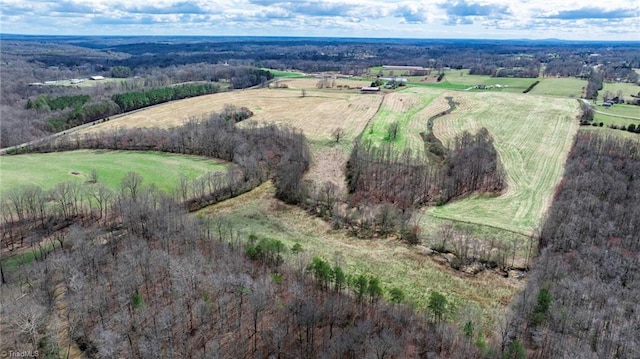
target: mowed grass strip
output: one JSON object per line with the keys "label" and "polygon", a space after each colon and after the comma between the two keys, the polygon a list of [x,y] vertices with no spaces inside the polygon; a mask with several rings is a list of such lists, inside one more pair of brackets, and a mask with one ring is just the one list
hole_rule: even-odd
{"label": "mowed grass strip", "polygon": [[[226,104],[249,108],[255,115],[250,119],[261,123],[274,123],[291,126],[303,131],[310,140],[329,140],[334,128],[343,128],[346,134],[345,139],[352,139],[360,133],[370,118],[375,114],[382,97],[377,95],[362,95],[356,90],[329,90],[305,89],[303,97],[301,89],[262,89],[228,92],[208,95],[171,102],[128,114],[116,119],[90,127],[79,132],[100,132],[114,130],[120,128],[147,128],[152,127],[169,128],[181,125],[192,119],[200,119],[223,109]],[[314,86],[307,82],[318,82],[314,79],[289,79],[287,83]]]}
{"label": "mowed grass strip", "polygon": [[290,253],[286,257],[287,262],[301,269],[304,262],[317,255],[323,257],[333,265],[338,264],[349,274],[366,274],[380,277],[387,297],[390,288],[397,287],[402,289],[409,300],[422,310],[426,310],[429,293],[435,290],[443,294],[460,309],[466,305],[479,310],[487,324],[492,324],[492,318],[497,318],[504,310],[513,296],[520,290],[522,283],[516,279],[503,277],[494,273],[486,272],[474,276],[454,271],[447,265],[437,263],[414,247],[409,247],[399,240],[393,239],[359,239],[348,236],[344,230],[333,230],[330,224],[318,218],[310,216],[303,210],[295,206],[286,205],[274,198],[274,190],[272,183],[265,183],[251,192],[209,207],[199,212],[201,216],[223,219],[245,234],[244,239],[253,233],[260,238],[280,239],[289,248],[298,241],[304,250],[302,259]]}
{"label": "mowed grass strip", "polygon": [[603,112],[598,112],[594,113],[594,118],[593,123],[600,124],[598,123],[603,123],[603,127],[607,128],[613,125],[620,129],[623,126],[627,127],[631,124],[634,124],[636,126],[640,126],[640,119],[635,119],[620,117],[613,115],[608,113],[609,111],[602,110],[599,106],[597,109]]}
{"label": "mowed grass strip", "polygon": [[62,182],[73,181],[84,183],[88,181],[92,170],[96,170],[98,174],[98,183],[104,183],[114,190],[119,188],[122,179],[126,173],[131,171],[140,174],[143,178],[143,185],[155,184],[158,188],[168,193],[176,188],[181,174],[190,179],[194,179],[208,172],[226,172],[228,167],[226,163],[203,157],[151,152],[123,151],[98,151],[81,150],[75,151],[38,154],[29,154],[10,156],[0,156],[0,194],[4,198],[9,191],[24,185],[35,185],[45,189],[49,189]]}
{"label": "mowed grass strip", "polygon": [[447,116],[437,119],[434,124],[434,134],[445,143],[466,130],[473,133],[482,127],[486,127],[494,139],[494,144],[506,171],[508,187],[506,192],[496,197],[474,195],[442,206],[426,209],[427,215],[496,227],[530,235],[541,223],[544,214],[550,204],[555,187],[562,177],[565,160],[579,126],[577,119],[578,104],[576,100],[533,96],[525,94],[487,93],[455,93],[454,100],[460,104],[459,109]]}
{"label": "mowed grass strip", "polygon": [[301,72],[293,71],[285,71],[266,68],[262,68],[262,70],[265,70],[270,72],[277,78],[303,78],[309,76],[306,74]]}

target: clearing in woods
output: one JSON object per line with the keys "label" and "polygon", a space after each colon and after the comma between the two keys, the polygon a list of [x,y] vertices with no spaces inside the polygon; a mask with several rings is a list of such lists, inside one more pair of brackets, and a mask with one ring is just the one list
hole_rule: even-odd
{"label": "clearing in woods", "polygon": [[104,183],[113,190],[117,190],[124,175],[128,172],[135,172],[143,177],[143,185],[155,184],[159,189],[169,193],[178,186],[180,173],[190,179],[194,179],[209,172],[226,172],[228,167],[226,163],[208,158],[155,152],[129,151],[101,151],[79,150],[75,151],[35,154],[27,154],[11,156],[0,156],[0,169],[3,177],[0,183],[0,194],[3,198],[13,189],[26,185],[36,185],[45,190],[51,189],[59,183],[70,181],[85,183],[90,179],[91,172],[95,169],[98,174],[98,183]]}
{"label": "clearing in woods", "polygon": [[298,255],[290,253],[285,254],[285,260],[299,270],[304,270],[304,263],[308,263],[314,255],[321,256],[334,265],[340,265],[347,274],[363,274],[379,276],[387,296],[390,289],[398,286],[406,295],[407,301],[413,303],[422,310],[426,310],[428,297],[432,290],[445,294],[461,313],[465,308],[484,318],[483,322],[490,328],[512,298],[522,287],[523,282],[512,277],[508,278],[486,271],[473,276],[451,269],[448,264],[439,264],[417,247],[411,247],[394,238],[367,240],[352,237],[345,231],[332,229],[331,224],[319,218],[311,216],[298,207],[285,204],[274,198],[274,186],[268,182],[250,192],[201,210],[198,215],[231,223],[234,229],[241,232],[245,241],[251,233],[263,238],[281,240],[289,248],[298,241],[302,246],[303,252]]}
{"label": "clearing in woods", "polygon": [[578,111],[578,104],[576,100],[533,96],[522,94],[453,92],[447,95],[453,96],[459,107],[453,113],[435,120],[433,132],[444,143],[466,130],[473,133],[484,126],[493,137],[494,143],[507,174],[507,191],[496,197],[474,195],[442,206],[425,209],[427,215],[460,221],[492,226],[525,234],[532,234],[541,222],[544,214],[551,202],[554,189],[561,179],[564,171],[564,164],[579,126],[576,118]]}

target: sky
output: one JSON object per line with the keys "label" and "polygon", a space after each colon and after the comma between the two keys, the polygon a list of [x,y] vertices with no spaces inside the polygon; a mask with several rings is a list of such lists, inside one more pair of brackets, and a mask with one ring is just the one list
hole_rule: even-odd
{"label": "sky", "polygon": [[137,0],[0,0],[0,33],[39,35],[192,35],[215,36],[298,36],[331,37],[414,38],[509,39],[621,40],[640,41],[640,0],[595,1],[591,0],[344,0],[313,1],[309,0]]}

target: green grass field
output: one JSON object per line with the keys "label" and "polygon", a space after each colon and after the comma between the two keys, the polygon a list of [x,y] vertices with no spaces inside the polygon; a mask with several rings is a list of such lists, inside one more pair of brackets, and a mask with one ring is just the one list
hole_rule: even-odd
{"label": "green grass field", "polygon": [[531,95],[542,95],[558,97],[580,98],[583,93],[583,89],[587,84],[588,81],[574,78],[540,78],[540,83],[533,88],[529,93]]}
{"label": "green grass field", "polygon": [[[371,141],[376,145],[381,145],[385,143],[389,143],[393,144],[397,151],[401,152],[406,148],[410,148],[414,153],[423,151],[424,147],[423,142],[420,136],[420,132],[427,130],[427,122],[428,118],[447,108],[431,111],[429,106],[434,99],[442,95],[444,91],[436,89],[417,87],[409,87],[397,92],[391,93],[386,95],[378,111],[362,134],[362,141]],[[396,140],[389,140],[387,128],[392,122],[396,122],[400,125]]]}
{"label": "green grass field", "polygon": [[640,140],[640,135],[636,133],[629,132],[625,130],[613,129],[607,127],[607,124],[602,127],[592,126],[581,126],[581,130],[586,131],[597,131],[601,133],[604,132],[604,134],[609,135],[617,136],[623,138],[629,139]]}
{"label": "green grass field", "polygon": [[62,182],[71,181],[86,182],[92,170],[96,170],[98,174],[98,182],[104,183],[113,189],[119,188],[120,181],[126,173],[131,171],[136,172],[142,176],[144,180],[143,184],[154,184],[161,190],[170,192],[178,185],[180,173],[191,179],[196,178],[208,172],[214,171],[218,172],[227,170],[227,164],[206,158],[154,152],[114,151],[94,151],[82,150],[77,151],[7,156],[0,156],[0,195],[5,196],[8,191],[23,185],[31,184],[39,186],[45,189],[49,189]]}
{"label": "green grass field", "polygon": [[636,84],[630,83],[613,83],[603,82],[603,89],[598,92],[598,102],[602,102],[603,96],[607,91],[611,92],[615,96],[619,90],[624,98],[630,98],[632,94],[637,95],[640,91],[640,86]]}
{"label": "green grass field", "polygon": [[631,124],[635,124],[636,126],[640,126],[640,120],[636,120],[623,118],[609,115],[600,113],[595,113],[593,122],[598,123],[602,122],[604,127],[608,127],[614,125],[619,128],[623,126],[627,127]]}
{"label": "green grass field", "polygon": [[395,239],[360,239],[349,236],[345,231],[332,229],[330,224],[321,219],[311,216],[298,207],[286,205],[274,198],[274,189],[271,183],[266,183],[248,193],[202,210],[199,215],[212,218],[220,218],[229,222],[247,238],[251,233],[261,238],[280,239],[289,248],[298,241],[304,250],[301,258],[291,253],[285,255],[285,261],[302,270],[306,262],[316,255],[323,257],[333,265],[338,264],[349,274],[368,274],[380,277],[386,296],[390,288],[399,287],[405,292],[408,301],[413,303],[421,310],[425,310],[430,292],[434,290],[442,293],[460,309],[466,305],[479,310],[488,325],[493,317],[501,313],[512,297],[521,287],[523,283],[513,278],[505,278],[494,273],[485,272],[472,276],[452,270],[446,265],[437,263],[414,247],[410,247]]}
{"label": "green grass field", "polygon": [[464,69],[460,70],[446,70],[443,80],[453,84],[462,85],[469,87],[480,84],[485,84],[485,82],[495,79],[490,76],[486,75],[470,75],[468,69]]}
{"label": "green grass field", "polygon": [[280,78],[300,78],[309,77],[305,74],[300,72],[290,71],[284,71],[272,69],[264,68],[261,70],[265,70],[271,72],[275,77]]}
{"label": "green grass field", "polygon": [[437,83],[421,82],[409,82],[408,85],[413,86],[431,88],[438,89],[461,90],[466,90],[470,88],[470,86],[462,84],[458,84],[452,83],[446,80]]}
{"label": "green grass field", "polygon": [[612,115],[631,117],[640,120],[640,106],[621,104],[617,104],[607,108],[600,105],[595,105],[594,108],[597,111]]}
{"label": "green grass field", "polygon": [[484,93],[459,92],[455,93],[454,100],[460,103],[460,108],[449,115],[436,120],[434,124],[434,134],[444,142],[465,130],[473,132],[484,126],[494,138],[494,143],[507,174],[508,187],[505,193],[495,197],[480,196],[476,195],[438,207],[433,207],[426,210],[427,215],[424,220],[428,221],[430,216],[492,226],[525,234],[532,234],[540,223],[547,208],[550,204],[555,187],[563,175],[564,162],[573,142],[574,136],[579,126],[576,117],[578,105],[577,100],[532,96],[528,94]]}

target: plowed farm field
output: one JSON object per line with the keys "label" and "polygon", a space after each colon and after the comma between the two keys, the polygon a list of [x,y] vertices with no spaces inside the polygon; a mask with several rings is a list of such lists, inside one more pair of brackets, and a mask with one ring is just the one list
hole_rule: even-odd
{"label": "plowed farm field", "polygon": [[437,217],[492,226],[525,234],[531,234],[542,221],[545,212],[551,202],[554,189],[561,179],[564,171],[564,164],[578,128],[577,114],[578,106],[576,100],[501,93],[479,93],[453,92],[454,99],[460,106],[450,114],[435,120],[433,129],[434,133],[443,143],[466,130],[473,133],[484,126],[493,137],[495,146],[506,171],[508,187],[505,193],[495,197],[481,196],[472,196],[443,206],[426,209],[427,214]]}

